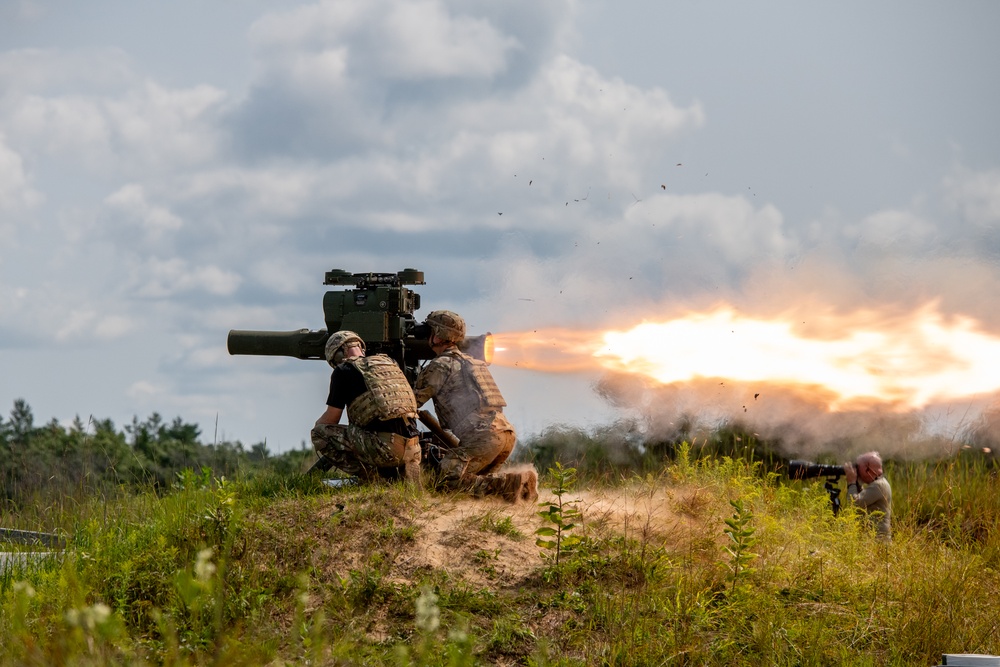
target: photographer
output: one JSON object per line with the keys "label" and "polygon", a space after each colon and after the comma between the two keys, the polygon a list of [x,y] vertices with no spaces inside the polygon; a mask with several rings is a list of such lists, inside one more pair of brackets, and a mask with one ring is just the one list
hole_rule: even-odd
{"label": "photographer", "polygon": [[[853,504],[861,508],[873,518],[878,539],[891,541],[891,513],[892,497],[890,484],[883,475],[883,467],[880,455],[874,451],[859,455],[854,463],[844,463],[845,478],[848,494]],[[859,481],[865,483],[862,487]]]}

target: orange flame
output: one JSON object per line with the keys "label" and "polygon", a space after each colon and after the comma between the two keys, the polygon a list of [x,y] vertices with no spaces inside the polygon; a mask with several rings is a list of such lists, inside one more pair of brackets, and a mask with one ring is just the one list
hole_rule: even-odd
{"label": "orange flame", "polygon": [[660,322],[646,321],[625,331],[579,331],[556,329],[495,335],[497,352],[494,364],[554,372],[593,370],[597,368],[642,375],[663,384],[687,383],[708,378],[822,388],[834,396],[830,409],[842,409],[851,404],[874,401],[904,409],[917,409],[936,402],[992,393],[1000,390],[1000,338],[983,331],[978,322],[967,317],[944,318],[933,303],[911,313],[892,317],[869,310],[846,315],[814,314],[809,319],[785,317],[770,319],[745,316],[728,307]]}

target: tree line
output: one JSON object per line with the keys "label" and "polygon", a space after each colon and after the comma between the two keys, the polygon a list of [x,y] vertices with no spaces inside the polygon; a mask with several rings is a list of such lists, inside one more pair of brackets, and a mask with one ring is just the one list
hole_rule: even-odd
{"label": "tree line", "polygon": [[0,498],[16,505],[53,490],[63,494],[75,491],[90,492],[125,486],[148,485],[168,488],[184,470],[210,470],[216,477],[267,466],[296,470],[306,452],[295,452],[277,457],[272,457],[263,441],[246,449],[240,441],[205,444],[200,441],[200,428],[177,417],[167,422],[157,411],[141,422],[137,417],[120,429],[109,419],[89,418],[86,423],[77,415],[67,428],[54,419],[43,425],[36,427],[33,412],[25,400],[16,399],[8,420],[0,416]]}

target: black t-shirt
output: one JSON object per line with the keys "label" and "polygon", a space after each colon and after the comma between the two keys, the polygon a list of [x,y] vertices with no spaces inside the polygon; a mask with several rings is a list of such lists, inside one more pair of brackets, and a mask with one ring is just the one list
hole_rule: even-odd
{"label": "black t-shirt", "polygon": [[[331,375],[330,388],[326,405],[343,410],[362,394],[368,390],[360,370],[352,363],[344,362],[335,367]],[[419,432],[413,419],[401,418],[396,418],[388,420],[374,420],[364,427],[368,431],[396,433],[405,437],[417,437]]]}

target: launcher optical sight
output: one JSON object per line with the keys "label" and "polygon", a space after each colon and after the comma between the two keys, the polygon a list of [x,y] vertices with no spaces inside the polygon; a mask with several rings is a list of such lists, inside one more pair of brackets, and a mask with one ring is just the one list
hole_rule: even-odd
{"label": "launcher optical sight", "polygon": [[[368,354],[385,353],[397,362],[412,384],[418,372],[418,363],[436,356],[428,343],[430,328],[414,319],[414,312],[420,308],[420,295],[405,286],[425,284],[423,272],[409,267],[396,273],[351,273],[337,268],[325,273],[324,285],[349,287],[345,289],[327,291],[323,298],[325,328],[317,330],[303,329],[282,332],[231,330],[228,335],[228,350],[231,355],[263,355],[325,360],[325,344],[331,332],[347,330],[357,333],[365,342]],[[490,363],[493,355],[492,333],[487,333],[479,336],[467,337],[458,347],[467,354]]]}

